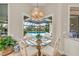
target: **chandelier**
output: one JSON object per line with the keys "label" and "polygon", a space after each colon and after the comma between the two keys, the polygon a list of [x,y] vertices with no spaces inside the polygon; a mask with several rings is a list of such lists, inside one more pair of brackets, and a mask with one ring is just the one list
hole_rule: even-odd
{"label": "chandelier", "polygon": [[44,15],[44,13],[40,8],[36,7],[32,10],[32,14],[31,15],[33,20],[40,20]]}

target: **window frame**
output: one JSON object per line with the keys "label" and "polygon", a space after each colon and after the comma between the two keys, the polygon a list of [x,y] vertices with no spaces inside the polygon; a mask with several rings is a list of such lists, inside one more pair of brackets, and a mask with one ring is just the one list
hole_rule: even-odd
{"label": "window frame", "polygon": [[[49,16],[52,16],[52,24],[51,22],[52,26],[51,32],[49,29],[49,33],[54,36],[51,37],[57,38],[56,37],[56,29],[55,31],[56,27],[55,24],[56,26],[56,21],[54,15],[52,14],[47,14],[49,15],[45,16],[45,18]],[[29,18],[27,20],[32,17],[28,14],[24,12],[20,15],[22,15],[22,36],[24,36],[24,23],[23,25],[24,21],[24,16],[28,16]]]}
{"label": "window frame", "polygon": [[79,5],[75,5],[71,4],[72,5],[68,5],[68,11],[67,15],[68,19],[67,17],[68,20],[65,22],[69,22],[65,25],[65,24],[63,25],[67,28],[64,29],[67,29],[62,31],[64,32],[68,32],[65,34],[63,33],[64,38],[70,39],[75,41],[79,42],[79,38],[72,38],[69,36],[70,28],[70,8],[73,7],[79,7]]}

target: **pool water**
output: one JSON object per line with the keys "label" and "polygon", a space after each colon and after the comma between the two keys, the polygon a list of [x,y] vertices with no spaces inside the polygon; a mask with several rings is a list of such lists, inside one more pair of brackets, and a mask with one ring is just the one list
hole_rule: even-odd
{"label": "pool water", "polygon": [[38,35],[36,34],[44,35],[48,33],[49,32],[28,32],[27,35]]}

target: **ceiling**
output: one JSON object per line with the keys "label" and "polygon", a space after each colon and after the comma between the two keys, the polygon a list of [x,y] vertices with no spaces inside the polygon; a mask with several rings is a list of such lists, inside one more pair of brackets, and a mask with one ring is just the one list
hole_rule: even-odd
{"label": "ceiling", "polygon": [[38,7],[43,8],[50,7],[48,6],[58,5],[58,3],[27,3],[26,5],[34,8],[35,6],[36,8],[38,4]]}
{"label": "ceiling", "polygon": [[44,7],[50,4],[48,3],[29,3],[26,5],[33,6],[38,6],[36,5],[40,6],[44,6]]}

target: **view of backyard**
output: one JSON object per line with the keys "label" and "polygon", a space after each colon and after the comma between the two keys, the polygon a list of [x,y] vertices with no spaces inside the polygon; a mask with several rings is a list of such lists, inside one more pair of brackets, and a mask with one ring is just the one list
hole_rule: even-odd
{"label": "view of backyard", "polygon": [[[39,24],[33,25],[34,24],[25,25],[24,32],[25,35],[27,32],[49,32],[49,23],[43,24],[45,23],[38,25]],[[28,24],[28,23],[27,22],[27,24]]]}
{"label": "view of backyard", "polygon": [[39,33],[37,32],[42,33],[49,33],[50,28],[48,27],[50,27],[50,23],[52,23],[51,19],[52,21],[52,17],[51,16],[44,19],[44,20],[39,22],[37,21],[31,21],[31,19],[27,21],[28,20],[26,19],[30,17],[23,17],[26,18],[24,20],[24,24],[23,22],[24,26],[24,35],[28,33]]}

